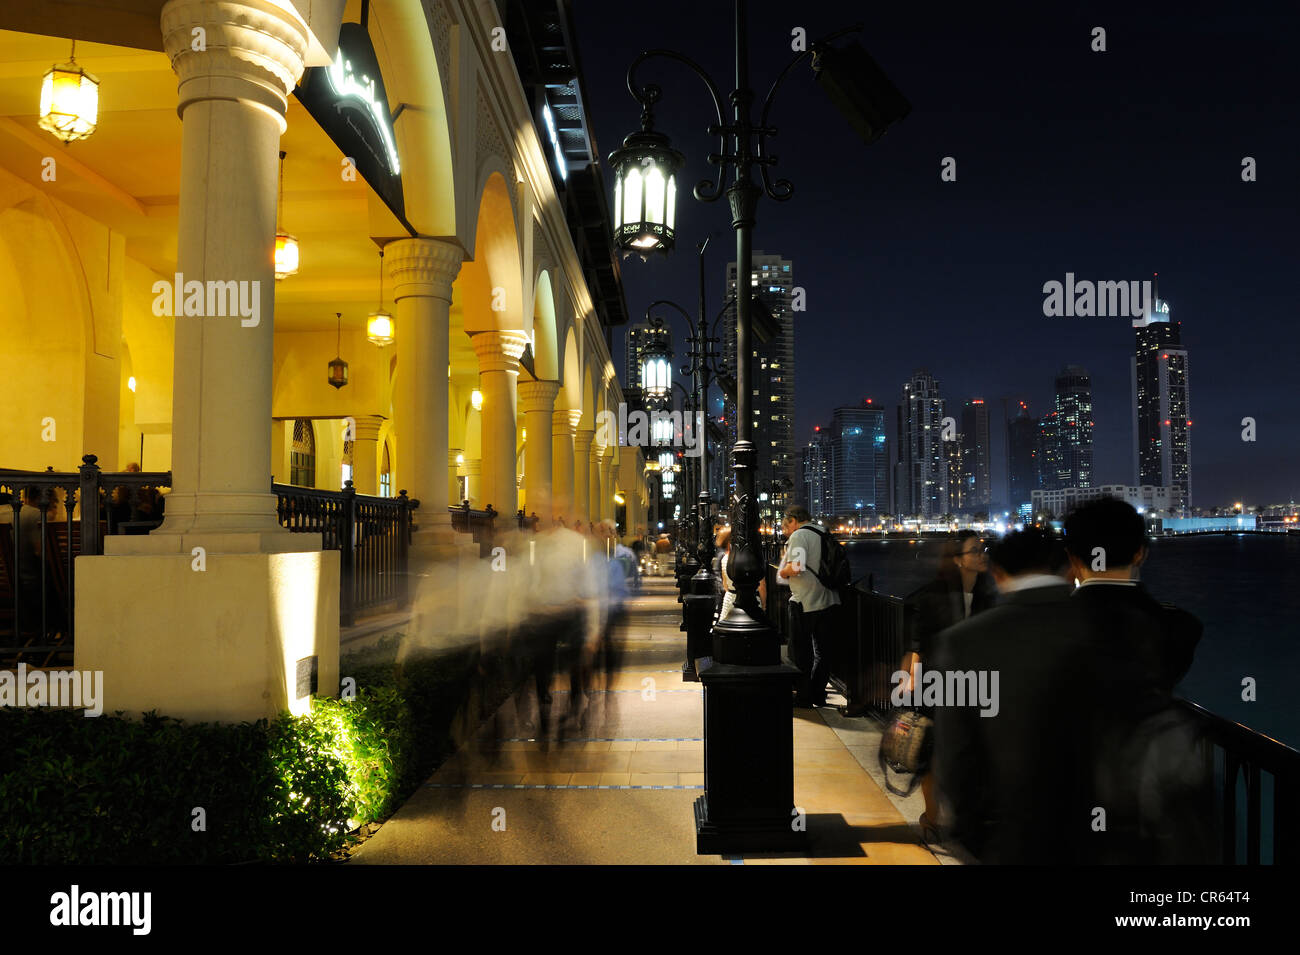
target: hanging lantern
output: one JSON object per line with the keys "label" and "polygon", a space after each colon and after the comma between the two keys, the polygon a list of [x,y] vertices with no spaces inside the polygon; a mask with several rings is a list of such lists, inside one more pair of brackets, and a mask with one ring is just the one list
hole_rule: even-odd
{"label": "hanging lantern", "polygon": [[677,189],[676,176],[684,161],[682,154],[672,148],[668,136],[653,131],[653,111],[648,103],[642,114],[642,130],[626,137],[622,147],[610,154],[609,161],[615,177],[614,224],[614,244],[626,255],[635,252],[643,257],[652,252],[669,253],[675,244],[675,206]]}
{"label": "hanging lantern", "polygon": [[666,333],[660,320],[656,317],[652,321],[648,340],[642,350],[641,371],[641,387],[646,396],[653,398],[664,398],[671,390],[671,351]]}
{"label": "hanging lantern", "polygon": [[69,62],[62,65],[54,65],[44,76],[41,89],[39,126],[66,143],[88,138],[97,128],[99,80],[76,64],[74,39]]}
{"label": "hanging lantern", "polygon": [[329,384],[338,389],[348,384],[348,363],[340,358],[341,352],[341,313],[335,313],[338,325],[336,344],[337,357],[328,363],[329,372],[328,379]]}
{"label": "hanging lantern", "polygon": [[391,344],[394,340],[394,328],[392,315],[383,308],[383,249],[379,251],[380,263],[380,286],[379,307],[369,315],[367,323],[367,337],[370,342],[381,347]]}
{"label": "hanging lantern", "polygon": [[474,389],[471,394],[471,405],[476,412],[481,411],[483,406],[483,396],[480,390]]}
{"label": "hanging lantern", "polygon": [[279,195],[277,202],[277,231],[275,239],[274,258],[275,279],[279,281],[299,271],[299,246],[296,238],[284,231],[280,224],[283,202],[283,164],[287,153],[280,151]]}

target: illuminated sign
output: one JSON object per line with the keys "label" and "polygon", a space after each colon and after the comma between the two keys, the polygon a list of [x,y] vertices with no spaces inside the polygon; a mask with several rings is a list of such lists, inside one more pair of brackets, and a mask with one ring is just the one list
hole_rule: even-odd
{"label": "illuminated sign", "polygon": [[385,148],[385,156],[390,174],[400,175],[400,164],[387,110],[387,105],[376,98],[376,81],[363,74],[355,74],[352,62],[344,58],[341,47],[333,63],[327,69],[326,75],[336,95],[342,100],[356,101],[339,105],[340,110],[347,104],[359,109],[369,117]]}
{"label": "illuminated sign", "polygon": [[557,130],[552,113],[548,104],[543,104],[543,116],[550,142],[554,151],[556,167],[563,181],[567,181],[567,163],[560,144]]}
{"label": "illuminated sign", "polygon": [[307,69],[294,94],[315,121],[341,151],[345,181],[364,180],[405,225],[405,218],[400,161],[383,78],[367,29],[358,23],[343,23],[340,29],[337,52],[331,65]]}

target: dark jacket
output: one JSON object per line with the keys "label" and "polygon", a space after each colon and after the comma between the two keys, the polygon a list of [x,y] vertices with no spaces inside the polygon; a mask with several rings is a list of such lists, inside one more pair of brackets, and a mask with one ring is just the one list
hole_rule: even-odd
{"label": "dark jacket", "polygon": [[1095,703],[1090,709],[1095,805],[1106,810],[1106,829],[1091,840],[1095,862],[1130,864],[1201,861],[1209,837],[1202,800],[1207,782],[1196,749],[1193,727],[1174,704],[1173,689],[1188,671],[1204,627],[1188,612],[1159,603],[1140,585],[1098,584],[1080,587],[1072,597],[1086,626]]}
{"label": "dark jacket", "polygon": [[1072,588],[1062,580],[1061,585],[1027,589],[1003,595],[996,606],[938,634],[931,668],[998,673],[997,715],[981,717],[979,708],[946,706],[935,708],[935,770],[938,783],[953,808],[953,834],[984,862],[1010,864],[1072,864],[1085,856],[1090,792],[1087,722],[1078,718],[1087,711],[1086,657],[1089,649],[1083,621],[1069,595]]}
{"label": "dark jacket", "polygon": [[[937,578],[906,597],[908,628],[908,650],[919,654],[924,662],[933,652],[933,639],[940,632],[965,619],[964,596],[958,585],[954,585],[944,578]],[[982,573],[976,578],[972,592],[971,617],[993,606],[996,599],[996,590],[988,573]]]}

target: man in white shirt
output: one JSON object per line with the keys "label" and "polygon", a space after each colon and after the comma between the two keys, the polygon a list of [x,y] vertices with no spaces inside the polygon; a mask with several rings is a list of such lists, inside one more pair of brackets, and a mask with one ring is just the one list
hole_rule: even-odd
{"label": "man in white shirt", "polygon": [[796,706],[824,706],[826,701],[826,687],[829,675],[829,650],[838,616],[839,596],[835,591],[823,585],[816,575],[821,566],[823,552],[821,535],[811,528],[811,514],[799,504],[787,508],[781,530],[788,539],[777,576],[790,585],[791,593],[792,652],[795,641],[811,643],[811,662],[805,671],[796,700]]}

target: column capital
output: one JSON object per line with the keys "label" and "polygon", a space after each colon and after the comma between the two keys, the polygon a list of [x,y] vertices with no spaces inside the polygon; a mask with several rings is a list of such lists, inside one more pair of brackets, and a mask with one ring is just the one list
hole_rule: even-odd
{"label": "column capital", "polygon": [[471,337],[471,342],[479,362],[480,372],[503,371],[518,374],[518,362],[528,342],[527,338],[522,332],[512,331],[488,331],[475,333]]}
{"label": "column capital", "polygon": [[414,296],[425,296],[438,298],[450,303],[452,299],[452,286],[459,273],[464,257],[464,250],[457,244],[440,240],[424,238],[405,238],[391,241],[384,246],[384,266],[392,283],[394,300]]}
{"label": "column capital", "polygon": [[352,432],[353,439],[359,441],[377,441],[382,427],[385,421],[385,417],[378,415],[365,415],[352,418],[353,425]]}
{"label": "column capital", "polygon": [[574,442],[575,452],[580,453],[589,452],[593,445],[595,434],[594,428],[591,430],[579,430],[575,432]]}
{"label": "column capital", "polygon": [[573,437],[577,431],[577,427],[581,419],[582,413],[580,409],[564,409],[552,411],[552,436],[562,436]]}
{"label": "column capital", "polygon": [[462,449],[456,448],[448,448],[448,467],[459,467],[462,461],[458,460],[463,454]]}
{"label": "column capital", "polygon": [[593,435],[593,441],[590,447],[591,461],[599,466],[605,454],[606,448],[604,444],[594,441],[594,432]]}
{"label": "column capital", "polygon": [[554,401],[559,391],[560,382],[551,380],[520,381],[517,386],[517,393],[525,414],[538,413],[552,413]]}
{"label": "column capital", "polygon": [[160,19],[164,48],[178,77],[178,115],[191,103],[208,100],[229,100],[255,103],[276,117],[282,134],[286,128],[287,99],[304,72],[309,45],[307,24],[270,0],[170,0],[162,7]]}

